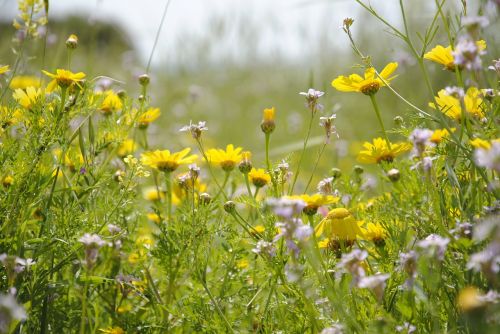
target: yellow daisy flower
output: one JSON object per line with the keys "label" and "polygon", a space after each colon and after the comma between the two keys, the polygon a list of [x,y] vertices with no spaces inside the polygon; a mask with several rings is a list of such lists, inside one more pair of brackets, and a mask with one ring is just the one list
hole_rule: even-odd
{"label": "yellow daisy flower", "polygon": [[137,120],[137,125],[139,128],[144,129],[148,127],[150,123],[151,123],[157,119],[158,119],[161,114],[161,113],[159,108],[149,108],[149,109],[139,116]]}
{"label": "yellow daisy flower", "polygon": [[14,182],[14,178],[10,175],[6,175],[2,180],[2,185],[6,188],[10,187],[13,183]]}
{"label": "yellow daisy flower", "polygon": [[99,109],[105,115],[109,115],[114,112],[120,111],[121,110],[123,105],[121,100],[117,94],[110,90],[105,92],[105,97],[103,100]]}
{"label": "yellow daisy flower", "polygon": [[234,148],[232,144],[226,146],[226,150],[220,149],[209,149],[206,154],[207,154],[208,160],[211,163],[219,165],[224,171],[228,172],[232,171],[235,167],[243,158],[241,153],[242,149],[241,147]]}
{"label": "yellow daisy flower", "polygon": [[107,334],[125,334],[125,332],[122,328],[118,327],[110,327],[106,329],[99,329],[100,332]]}
{"label": "yellow daisy flower", "polygon": [[19,88],[15,90],[13,94],[13,98],[22,106],[27,109],[31,109],[34,104],[39,100],[42,94],[42,92],[40,88],[30,87],[25,88],[27,89],[25,90]]}
{"label": "yellow daisy flower", "polygon": [[[445,70],[455,71],[455,66],[454,59],[451,46],[443,47],[442,45],[438,45],[424,55],[424,58],[432,61],[439,64],[443,65]],[[480,51],[486,50],[486,43],[484,40],[476,41],[476,43]]]}
{"label": "yellow daisy flower", "polygon": [[[462,111],[461,101],[457,98],[451,95],[446,94],[445,90],[440,90],[437,97],[435,98],[438,104],[438,108],[436,106],[433,102],[429,102],[429,106],[434,109],[438,109],[446,115],[447,116],[458,121],[460,121],[462,117]],[[470,87],[467,91],[465,95],[463,100],[465,108],[465,112],[476,118],[480,118],[484,117],[484,114],[481,105],[483,101],[481,97],[480,91],[475,87]]]}
{"label": "yellow daisy flower", "polygon": [[2,129],[8,128],[7,127],[18,123],[22,121],[23,119],[23,113],[18,109],[12,109],[5,106],[0,106],[0,125]]}
{"label": "yellow daisy flower", "polygon": [[385,82],[389,82],[395,78],[395,76],[390,77],[397,68],[399,63],[391,62],[380,72],[380,77],[376,75],[376,71],[375,68],[371,67],[365,70],[364,78],[357,74],[352,74],[348,76],[340,76],[332,81],[332,86],[336,89],[343,92],[360,92],[366,95],[372,95],[378,92],[381,87],[385,86]]}
{"label": "yellow daisy flower", "polygon": [[67,88],[73,86],[74,84],[78,85],[86,76],[83,72],[73,73],[70,71],[62,69],[57,69],[55,74],[50,73],[46,71],[42,70],[43,73],[53,79],[48,85],[46,91],[51,93],[58,86],[62,88]]}
{"label": "yellow daisy flower", "polygon": [[489,150],[491,147],[491,143],[494,142],[500,142],[500,138],[494,139],[490,142],[479,138],[475,138],[475,139],[469,141],[469,142],[474,148],[481,149]]}
{"label": "yellow daisy flower", "polygon": [[0,66],[0,75],[5,73],[9,71],[10,69],[9,65],[3,65],[5,66]]}
{"label": "yellow daisy flower", "polygon": [[9,86],[11,90],[20,89],[25,89],[29,87],[33,87],[37,88],[40,87],[41,83],[40,79],[38,77],[32,76],[16,76],[12,78],[12,79]]}
{"label": "yellow daisy flower", "polygon": [[305,202],[306,206],[304,207],[303,212],[308,215],[314,215],[317,211],[320,206],[331,204],[338,202],[340,198],[333,196],[329,195],[325,195],[317,193],[313,195],[302,194],[304,195],[298,195],[287,197],[293,199],[299,199]]}
{"label": "yellow daisy flower", "polygon": [[117,152],[118,156],[122,158],[134,153],[137,148],[137,146],[136,142],[132,139],[125,139],[119,146],[117,150]]}
{"label": "yellow daisy flower", "polygon": [[365,142],[363,145],[364,150],[360,151],[357,158],[358,162],[371,164],[374,163],[379,163],[383,161],[389,162],[393,161],[395,157],[411,149],[412,145],[409,143],[400,142],[398,143],[391,143],[389,148],[386,140],[379,137],[374,139],[373,138],[373,143]]}
{"label": "yellow daisy flower", "polygon": [[197,155],[191,155],[187,156],[191,150],[190,148],[186,148],[179,152],[172,153],[168,150],[164,150],[162,151],[158,150],[154,151],[146,152],[141,155],[141,160],[143,165],[149,166],[163,172],[167,172],[169,173],[174,171],[182,164],[190,164],[197,160]]}
{"label": "yellow daisy flower", "polygon": [[150,212],[151,213],[147,213],[146,215],[148,219],[149,220],[157,224],[161,223],[161,218],[158,214]]}
{"label": "yellow daisy flower", "polygon": [[[430,138],[430,141],[435,144],[437,144],[441,143],[443,139],[447,138],[450,134],[448,130],[446,129],[435,129],[433,133]],[[452,128],[451,131],[454,132],[456,128]]]}
{"label": "yellow daisy flower", "polygon": [[363,236],[363,232],[359,226],[361,223],[356,221],[356,220],[346,208],[335,208],[329,212],[327,216],[316,226],[315,231],[316,238],[324,234],[329,240],[336,239],[341,240],[352,241],[356,240],[359,236]]}
{"label": "yellow daisy flower", "polygon": [[364,233],[364,237],[368,240],[372,241],[373,242],[377,245],[383,245],[385,242],[386,237],[387,239],[387,233],[386,231],[380,224],[368,223],[365,229]]}
{"label": "yellow daisy flower", "polygon": [[259,188],[264,186],[271,182],[271,178],[266,172],[264,169],[258,169],[252,168],[252,169],[248,174],[250,180],[253,184],[255,187]]}

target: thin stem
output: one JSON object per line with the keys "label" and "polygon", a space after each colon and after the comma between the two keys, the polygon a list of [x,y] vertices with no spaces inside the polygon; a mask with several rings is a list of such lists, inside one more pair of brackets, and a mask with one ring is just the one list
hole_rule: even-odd
{"label": "thin stem", "polygon": [[265,152],[266,164],[268,172],[269,174],[271,171],[271,169],[269,157],[269,151],[270,137],[270,133],[265,133]]}
{"label": "thin stem", "polygon": [[223,183],[218,192],[214,198],[214,200],[218,198],[220,194],[224,191],[224,189],[226,186],[229,179],[230,173],[231,172],[226,172],[226,173]]}
{"label": "thin stem", "polygon": [[378,105],[376,101],[376,98],[374,94],[369,96],[371,97],[370,98],[374,109],[381,128],[389,150],[391,149],[391,145],[389,140],[383,123]]}
{"label": "thin stem", "polygon": [[327,145],[327,143],[325,142],[318,152],[318,155],[316,160],[310,177],[306,186],[304,190],[304,194],[306,193],[311,183],[316,170],[319,163],[321,157]]}
{"label": "thin stem", "polygon": [[161,21],[156,34],[154,43],[148,61],[146,69],[146,73],[149,73],[150,68],[153,56],[158,43],[159,37],[162,29],[171,0],[168,0],[166,4],[163,12]]}
{"label": "thin stem", "polygon": [[165,177],[167,196],[166,195],[167,201],[167,216],[168,222],[171,222],[172,208],[172,190],[171,177],[171,173],[169,172],[165,172]]}
{"label": "thin stem", "polygon": [[312,127],[314,117],[315,113],[313,109],[311,112],[311,116],[309,124],[308,129],[304,142],[302,150],[297,167],[292,184],[289,190],[289,195],[293,193],[294,187],[296,183],[298,177],[303,159],[309,139]]}
{"label": "thin stem", "polygon": [[252,197],[253,197],[253,196],[250,185],[249,180],[248,173],[245,173],[244,175],[245,183],[247,190],[249,196]]}

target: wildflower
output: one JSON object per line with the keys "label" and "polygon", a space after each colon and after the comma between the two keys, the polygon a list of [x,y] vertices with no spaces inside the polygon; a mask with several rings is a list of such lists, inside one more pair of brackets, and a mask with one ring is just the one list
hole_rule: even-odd
{"label": "wildflower", "polygon": [[482,62],[480,56],[485,55],[486,44],[483,40],[481,47],[478,43],[466,38],[462,38],[457,44],[454,51],[452,52],[454,59],[454,64],[460,67],[458,68],[476,71],[482,70]]}
{"label": "wildflower", "polygon": [[378,302],[382,302],[387,279],[391,276],[388,274],[379,274],[381,273],[370,276],[361,277],[357,285],[360,288],[366,288],[371,290],[375,295]]}
{"label": "wildflower", "polygon": [[24,321],[27,317],[26,311],[23,306],[18,303],[12,294],[0,294],[0,333],[10,333],[12,328],[11,329],[11,324],[15,321]]}
{"label": "wildflower", "polygon": [[485,304],[479,298],[481,294],[479,290],[475,287],[470,286],[464,288],[459,292],[457,300],[457,305],[459,309],[463,312],[468,312],[481,307]]}
{"label": "wildflower", "polygon": [[321,194],[325,195],[329,195],[333,193],[333,185],[334,177],[327,177],[329,178],[325,178],[318,183],[317,188],[318,192]]}
{"label": "wildflower", "polygon": [[487,68],[490,70],[492,70],[496,72],[499,77],[500,75],[500,59],[496,59],[498,60],[493,60],[493,65],[491,65]]}
{"label": "wildflower", "polygon": [[412,287],[417,274],[417,264],[418,256],[415,251],[412,250],[407,253],[400,252],[399,257],[399,269],[404,271],[409,277],[405,282],[405,286],[408,288]]}
{"label": "wildflower", "polygon": [[391,76],[393,72],[397,69],[398,65],[396,62],[389,63],[377,76],[375,68],[371,67],[365,70],[364,78],[357,74],[352,74],[347,77],[345,76],[340,76],[332,81],[332,86],[338,90],[344,92],[360,92],[366,95],[372,95],[378,92],[379,89],[395,78],[395,76]]}
{"label": "wildflower", "polygon": [[363,265],[365,260],[368,256],[368,254],[366,251],[358,249],[353,249],[350,253],[342,254],[341,260],[337,263],[336,267],[338,271],[337,275],[344,273],[348,273],[352,275],[352,285],[357,286],[360,281],[365,275],[365,270]]}
{"label": "wildflower", "polygon": [[315,235],[318,237],[324,233],[329,240],[340,240],[351,244],[358,236],[362,236],[363,233],[359,226],[359,224],[349,211],[344,208],[335,208],[330,211],[326,217],[315,227]]}
{"label": "wildflower", "polygon": [[78,44],[78,38],[75,34],[71,34],[67,39],[65,43],[66,46],[69,50],[73,50],[77,48]]}
{"label": "wildflower", "polygon": [[265,170],[260,168],[258,169],[252,168],[252,169],[248,174],[249,177],[251,182],[252,182],[255,187],[260,188],[266,185],[270,182],[271,182],[271,177],[267,174]]}
{"label": "wildflower", "polygon": [[122,158],[123,158],[133,153],[134,153],[137,148],[137,146],[136,142],[132,139],[125,139],[118,147],[117,152],[118,156]]}
{"label": "wildflower", "polygon": [[236,262],[236,267],[239,269],[245,269],[249,267],[249,261],[246,259],[241,259]]}
{"label": "wildflower", "polygon": [[414,129],[409,138],[413,143],[413,156],[418,157],[422,157],[427,145],[428,145],[431,137],[433,133],[431,130],[427,129],[420,129],[416,128],[418,129]]}
{"label": "wildflower", "polygon": [[447,246],[451,239],[441,237],[440,235],[432,234],[417,243],[417,246],[421,248],[421,250],[428,254],[430,256],[434,256],[440,261],[444,260],[444,256]]}
{"label": "wildflower", "polygon": [[319,125],[323,127],[325,129],[326,139],[326,143],[329,143],[331,135],[335,133],[338,139],[340,137],[339,136],[336,130],[336,126],[333,124],[333,120],[336,119],[336,114],[333,114],[329,117],[320,117],[320,121]]}
{"label": "wildflower", "polygon": [[46,71],[41,71],[46,75],[53,79],[46,88],[47,92],[51,92],[58,86],[63,89],[67,89],[75,84],[78,86],[81,81],[85,78],[85,74],[83,72],[73,73],[70,71],[62,69],[57,69],[55,74],[50,73]]}
{"label": "wildflower", "polygon": [[315,215],[319,207],[324,205],[331,204],[338,202],[340,198],[329,195],[324,195],[317,193],[318,194],[310,195],[305,194],[289,197],[292,199],[298,199],[303,201],[306,205],[302,211],[307,215]]}
{"label": "wildflower", "polygon": [[238,166],[239,169],[241,173],[246,174],[247,174],[251,171],[253,166],[252,167],[251,156],[251,152],[247,151],[243,151],[241,154],[242,158]]}
{"label": "wildflower", "polygon": [[464,238],[470,239],[472,236],[472,224],[468,222],[457,222],[454,228],[449,231],[451,235],[453,235],[455,239]]}
{"label": "wildflower", "polygon": [[85,247],[85,259],[88,270],[94,265],[96,261],[98,256],[98,252],[100,248],[107,244],[101,237],[96,234],[85,233],[79,240]]}
{"label": "wildflower", "polygon": [[197,159],[197,155],[191,155],[187,156],[191,150],[190,148],[186,148],[179,152],[172,153],[168,150],[159,151],[159,150],[146,152],[141,155],[141,160],[143,164],[159,170],[160,171],[169,173],[174,171],[182,164],[191,164]]}
{"label": "wildflower", "polygon": [[226,212],[230,214],[235,212],[236,206],[235,202],[231,201],[228,201],[224,203],[223,207]]}
{"label": "wildflower", "polygon": [[13,183],[14,182],[14,178],[10,175],[6,175],[2,180],[2,184],[5,188],[9,188]]}
{"label": "wildflower", "polygon": [[40,87],[41,83],[39,78],[34,76],[16,76],[11,79],[10,85],[9,83],[9,88],[13,90],[20,89],[25,89],[29,87],[33,87],[37,88]]}
{"label": "wildflower", "polygon": [[158,119],[161,114],[160,109],[158,108],[149,108],[137,118],[137,126],[141,129],[146,129],[151,123],[157,119]]}
{"label": "wildflower", "polygon": [[122,105],[122,100],[119,98],[117,94],[110,90],[105,92],[105,97],[101,104],[99,109],[104,115],[108,116],[112,114],[114,112],[120,111],[122,109],[123,103]]}
{"label": "wildflower", "polygon": [[319,110],[323,110],[323,105],[322,105],[317,102],[319,98],[325,94],[324,92],[316,90],[312,88],[309,88],[307,92],[300,92],[299,95],[305,96],[306,100],[306,106],[311,109],[312,112],[314,113]]}
{"label": "wildflower", "polygon": [[158,214],[154,213],[147,213],[146,216],[148,219],[149,220],[157,224],[161,223],[161,218]]}
{"label": "wildflower", "polygon": [[364,150],[360,151],[358,155],[357,160],[362,163],[380,163],[384,161],[387,162],[392,162],[395,157],[407,151],[411,148],[411,144],[402,142],[398,143],[391,143],[389,148],[387,143],[385,139],[379,138],[375,138],[372,143],[366,142],[363,144]]}
{"label": "wildflower", "polygon": [[475,150],[475,161],[478,166],[483,167],[500,172],[500,141],[495,141],[491,143],[491,147],[487,149],[481,148]]}
{"label": "wildflower", "polygon": [[144,87],[145,86],[147,86],[150,82],[150,78],[148,74],[143,74],[138,77],[139,84]]}
{"label": "wildflower", "polygon": [[203,121],[198,122],[198,124],[193,124],[190,120],[190,124],[182,127],[179,131],[184,132],[185,132],[189,131],[194,139],[198,139],[201,137],[202,131],[205,131],[209,129],[206,127],[206,123],[207,122]]}
{"label": "wildflower", "polygon": [[26,90],[20,89],[16,89],[13,94],[13,98],[22,106],[27,109],[31,109],[35,103],[39,100],[42,94],[42,93],[41,89],[38,89],[34,87],[27,87]]}
{"label": "wildflower", "polygon": [[491,143],[488,141],[484,140],[480,138],[476,138],[468,142],[474,147],[478,149],[483,149],[487,150],[491,148]]}
{"label": "wildflower", "polygon": [[116,326],[114,327],[109,327],[106,329],[99,329],[100,332],[107,334],[125,334],[125,331],[120,327]]}
{"label": "wildflower", "polygon": [[188,165],[189,172],[188,172],[190,177],[192,180],[196,180],[199,177],[201,170],[197,165],[196,163],[191,163],[193,164]]}
{"label": "wildflower", "polygon": [[[427,52],[424,56],[424,58],[440,64],[444,66],[444,69],[451,71],[455,71],[456,65],[455,58],[451,46],[445,47],[441,45],[437,45],[437,46],[433,48],[430,52]],[[485,41],[481,40],[476,43],[478,50],[482,51],[486,49],[486,45]],[[458,68],[460,69],[460,65]]]}
{"label": "wildflower", "polygon": [[9,71],[10,71],[10,66],[8,65],[3,65],[5,66],[0,66],[0,75],[5,73]]}
{"label": "wildflower", "polygon": [[485,275],[489,277],[493,277],[500,272],[500,252],[497,245],[492,245],[481,251],[471,255],[467,264],[467,269],[485,273]]}
{"label": "wildflower", "polygon": [[263,119],[261,123],[261,129],[265,134],[269,134],[273,132],[275,128],[275,109],[276,108],[273,107],[269,108],[265,108],[263,111]]}
{"label": "wildflower", "polygon": [[[274,237],[273,241],[276,242],[283,238],[288,249],[288,251],[298,257],[299,249],[299,245],[297,244],[304,241],[308,239],[313,232],[312,228],[308,225],[304,224],[300,218],[293,217],[280,222],[278,222],[274,225],[279,229],[280,233]],[[298,240],[298,243],[295,241]]]}
{"label": "wildflower", "polygon": [[365,229],[364,233],[364,237],[369,240],[373,242],[374,244],[378,246],[382,246],[385,244],[385,240],[387,237],[387,232],[380,224],[368,223]]}
{"label": "wildflower", "polygon": [[416,327],[413,325],[407,322],[406,321],[403,325],[399,325],[395,328],[398,333],[412,334],[416,332]]}
{"label": "wildflower", "polygon": [[323,329],[320,333],[321,334],[344,334],[344,328],[342,325],[338,324],[335,324],[331,326]]}
{"label": "wildflower", "polygon": [[271,208],[276,215],[280,218],[287,220],[292,218],[301,214],[306,205],[306,203],[301,199],[286,197],[280,198],[270,198],[266,200],[266,205]]}
{"label": "wildflower", "polygon": [[237,164],[241,161],[243,157],[241,153],[242,149],[241,147],[234,148],[233,144],[226,145],[226,150],[220,149],[209,149],[206,154],[210,163],[218,164],[225,172],[229,172],[233,170]]}
{"label": "wildflower", "polygon": [[273,243],[262,240],[259,240],[256,245],[251,251],[257,254],[273,257],[276,255],[276,249],[273,244]]}
{"label": "wildflower", "polygon": [[[436,145],[442,142],[443,139],[447,138],[450,134],[448,130],[446,129],[436,129],[434,131],[429,139],[431,143],[436,144]],[[451,131],[454,132],[456,128],[452,128]]]}
{"label": "wildflower", "polygon": [[399,170],[395,168],[391,168],[386,174],[390,181],[395,182],[397,182],[400,178],[401,175]]}

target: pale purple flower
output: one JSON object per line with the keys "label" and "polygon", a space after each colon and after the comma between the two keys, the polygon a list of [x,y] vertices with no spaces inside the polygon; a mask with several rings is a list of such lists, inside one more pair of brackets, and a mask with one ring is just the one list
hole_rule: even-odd
{"label": "pale purple flower", "polygon": [[0,333],[9,333],[9,329],[13,321],[24,321],[27,317],[26,312],[23,306],[18,303],[13,295],[9,294],[0,294]]}
{"label": "pale purple flower", "polygon": [[201,121],[196,124],[192,123],[190,120],[190,124],[182,127],[179,131],[182,132],[190,132],[192,136],[194,139],[198,139],[201,137],[202,131],[205,131],[209,129],[206,127],[206,123],[205,121]]}
{"label": "pale purple flower", "polygon": [[413,325],[407,322],[406,322],[402,325],[400,325],[396,326],[396,330],[398,333],[411,334],[416,332],[416,327]]}
{"label": "pale purple flower", "polygon": [[318,192],[322,194],[323,195],[329,195],[333,193],[333,183],[334,179],[333,177],[329,177],[322,180],[318,183],[317,188]]}
{"label": "pale purple flower", "polygon": [[101,237],[96,234],[85,233],[79,240],[85,247],[85,258],[86,264],[89,269],[94,265],[97,260],[99,249],[108,243],[101,239]]}
{"label": "pale purple flower", "polygon": [[363,261],[368,257],[368,253],[364,250],[357,249],[353,249],[350,253],[342,254],[341,260],[337,263],[336,267],[338,270],[338,274],[346,273],[350,273],[352,276],[352,285],[356,286],[361,278],[365,276],[365,271],[362,265]]}
{"label": "pale purple flower", "polygon": [[462,87],[452,86],[448,86],[446,87],[445,87],[444,91],[446,95],[454,97],[458,99],[462,99],[465,95],[464,89]]}
{"label": "pale purple flower", "polygon": [[337,132],[336,127],[334,124],[334,120],[336,119],[336,114],[332,114],[331,116],[327,117],[320,117],[320,121],[319,125],[323,127],[325,129],[326,139],[326,143],[329,143],[331,135],[334,134],[339,138],[339,136]]}
{"label": "pale purple flower", "polygon": [[483,167],[500,172],[500,142],[492,142],[490,148],[488,149],[479,148],[475,150],[475,161],[478,166]]}
{"label": "pale purple flower", "polygon": [[494,275],[500,273],[500,255],[498,247],[487,247],[487,248],[477,253],[471,255],[467,264],[467,269],[471,269],[477,272],[482,272],[488,275]]}
{"label": "pale purple flower", "polygon": [[417,275],[417,264],[418,256],[416,252],[411,250],[407,253],[400,252],[399,257],[399,269],[405,272],[409,277],[405,282],[404,288],[412,289],[414,281]]}
{"label": "pale purple flower", "polygon": [[499,77],[500,75],[500,59],[497,59],[492,61],[493,63],[493,65],[489,66],[488,69],[496,72]]}
{"label": "pale purple flower", "polygon": [[269,198],[266,202],[267,206],[269,206],[275,214],[279,217],[283,219],[290,219],[295,216],[300,215],[306,204],[303,200],[298,199],[284,198]]}
{"label": "pale purple flower", "polygon": [[489,25],[489,21],[487,17],[483,16],[466,16],[462,18],[462,23],[466,28],[471,29],[484,28],[488,26]]}
{"label": "pale purple flower", "polygon": [[321,334],[344,334],[344,327],[340,324],[335,324],[331,326],[323,329],[320,333]]}
{"label": "pale purple flower", "polygon": [[428,129],[418,129],[418,128],[413,130],[409,137],[409,138],[413,143],[413,151],[412,155],[416,157],[422,157],[423,154],[427,146],[431,145],[430,139],[433,133],[434,132]]}
{"label": "pale purple flower", "polygon": [[486,294],[478,296],[477,297],[477,298],[481,303],[486,304],[497,304],[499,301],[500,303],[500,293],[497,293],[499,292],[493,290],[489,290]]}
{"label": "pale purple flower", "polygon": [[475,41],[465,38],[464,38],[459,41],[455,47],[455,49],[452,53],[454,58],[454,63],[460,67],[465,69],[474,71],[478,71],[482,69],[482,61],[480,56],[484,55],[486,53],[484,50],[480,50]]}
{"label": "pale purple flower", "polygon": [[112,224],[108,224],[108,230],[111,234],[115,235],[120,233],[122,230],[119,226]]}
{"label": "pale purple flower", "polygon": [[465,238],[470,239],[472,236],[472,229],[473,225],[470,223],[466,222],[460,223],[462,222],[457,222],[454,228],[449,231],[454,237],[456,239]]}
{"label": "pale purple flower", "polygon": [[440,235],[432,234],[417,243],[417,245],[423,253],[425,253],[429,256],[434,256],[440,261],[444,260],[444,255],[446,251],[447,246],[451,239],[441,237]]}
{"label": "pale purple flower", "polygon": [[306,92],[300,92],[299,94],[306,97],[306,106],[311,109],[312,112],[314,113],[319,110],[323,110],[323,105],[322,105],[318,103],[318,99],[325,94],[324,92],[316,90],[312,88],[311,88]]}
{"label": "pale purple flower", "polygon": [[[312,235],[313,231],[312,227],[308,225],[304,224],[300,218],[290,218],[283,222],[278,222],[274,225],[280,230],[280,233],[274,237],[273,241],[275,242],[283,238],[287,247],[289,252],[297,256],[300,250],[298,243],[306,241],[308,237]],[[295,240],[299,241],[297,242]]]}
{"label": "pale purple flower", "polygon": [[299,282],[303,275],[304,268],[303,266],[299,264],[295,264],[292,262],[288,262],[285,266],[284,271],[285,269],[285,275],[288,281],[292,283],[294,283]]}
{"label": "pale purple flower", "polygon": [[377,301],[381,302],[383,300],[383,296],[386,285],[386,281],[389,279],[390,275],[388,274],[383,274],[379,273],[374,275],[362,277],[359,281],[357,285],[360,288],[364,288],[369,289],[375,294]]}
{"label": "pale purple flower", "polygon": [[276,248],[275,248],[273,243],[265,241],[266,240],[259,240],[256,245],[251,251],[257,254],[267,255],[273,258],[276,254]]}

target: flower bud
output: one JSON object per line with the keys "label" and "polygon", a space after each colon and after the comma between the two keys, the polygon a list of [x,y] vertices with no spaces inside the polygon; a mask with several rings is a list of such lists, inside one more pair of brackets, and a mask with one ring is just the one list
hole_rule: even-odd
{"label": "flower bud", "polygon": [[211,195],[207,193],[201,193],[199,196],[200,203],[204,205],[206,205],[210,203],[212,199]]}
{"label": "flower bud", "polygon": [[338,168],[332,168],[330,171],[330,175],[335,179],[337,179],[341,177],[342,173],[340,169]]}
{"label": "flower bud", "polygon": [[67,38],[67,39],[65,43],[67,48],[71,50],[73,50],[77,48],[78,44],[78,38],[76,35],[72,34]]}
{"label": "flower bud", "polygon": [[355,165],[353,168],[353,170],[356,174],[360,174],[364,173],[364,169],[363,167],[359,165]]}
{"label": "flower bud", "polygon": [[251,152],[247,151],[243,151],[242,154],[243,158],[239,164],[238,167],[241,173],[246,174],[248,174],[251,170],[253,166],[251,161],[250,160],[251,156]]}
{"label": "flower bud", "polygon": [[138,80],[141,86],[147,86],[150,82],[150,78],[148,74],[143,74],[138,77]]}
{"label": "flower bud", "polygon": [[400,171],[397,169],[393,168],[387,172],[387,177],[393,182],[397,182],[400,178]]}
{"label": "flower bud", "polygon": [[120,90],[116,93],[118,97],[122,100],[124,100],[126,96],[126,91],[124,90]]}
{"label": "flower bud", "polygon": [[265,134],[269,134],[273,132],[276,126],[275,125],[275,108],[273,107],[271,108],[267,108],[263,110],[263,119],[261,125],[261,129]]}
{"label": "flower bud", "polygon": [[393,121],[397,127],[402,127],[404,123],[404,121],[403,117],[399,116],[397,116],[393,118]]}
{"label": "flower bud", "polygon": [[233,213],[235,212],[235,208],[236,206],[234,202],[232,201],[227,201],[224,205],[224,210],[228,213]]}
{"label": "flower bud", "polygon": [[4,177],[2,181],[2,185],[6,188],[9,188],[12,184],[14,182],[14,178],[12,176],[8,175]]}

